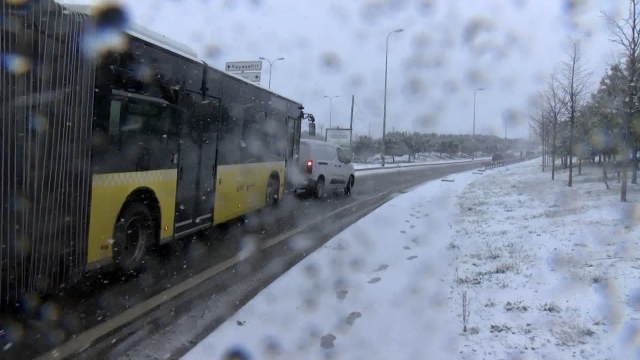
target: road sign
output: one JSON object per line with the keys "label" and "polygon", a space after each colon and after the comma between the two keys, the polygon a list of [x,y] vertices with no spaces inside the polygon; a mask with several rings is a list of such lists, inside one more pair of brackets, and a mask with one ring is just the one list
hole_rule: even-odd
{"label": "road sign", "polygon": [[262,61],[239,61],[237,62],[227,62],[225,66],[225,70],[229,72],[244,71],[262,71]]}
{"label": "road sign", "polygon": [[350,139],[351,129],[343,129],[331,128],[326,130],[326,142],[332,143],[344,148],[350,148]]}
{"label": "road sign", "polygon": [[259,72],[243,72],[245,73],[240,73],[234,74],[252,82],[260,82],[261,78],[261,73]]}

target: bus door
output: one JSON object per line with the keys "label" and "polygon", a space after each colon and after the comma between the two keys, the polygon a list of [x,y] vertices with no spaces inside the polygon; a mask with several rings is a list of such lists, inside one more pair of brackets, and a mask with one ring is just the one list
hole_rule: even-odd
{"label": "bus door", "polygon": [[215,181],[216,174],[217,144],[216,145],[218,128],[220,121],[220,99],[208,98],[208,100],[199,104],[201,115],[201,123],[202,139],[199,187],[200,192],[198,202],[199,204],[198,213],[194,221],[197,223],[202,223],[209,224],[213,222],[213,218],[212,214],[214,207]]}
{"label": "bus door", "polygon": [[219,114],[220,100],[212,98],[203,101],[195,100],[199,95],[186,94],[183,100],[183,108],[189,110],[183,113],[183,117],[178,164],[178,178],[175,220],[175,236],[180,237],[211,225],[212,220],[216,150],[216,139]]}

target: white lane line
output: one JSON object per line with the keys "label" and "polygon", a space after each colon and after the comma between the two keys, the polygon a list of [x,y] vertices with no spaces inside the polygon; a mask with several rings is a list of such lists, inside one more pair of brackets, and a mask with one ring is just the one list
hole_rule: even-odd
{"label": "white lane line", "polygon": [[[151,311],[162,304],[191,289],[219,273],[237,264],[246,258],[238,255],[226,260],[151,298],[96,326],[86,331],[79,334],[71,340],[45,354],[37,358],[37,360],[54,359],[58,359],[65,358],[84,350],[90,346],[98,339],[108,334],[112,329],[120,327]],[[297,228],[268,240],[264,242],[260,249],[266,249],[292,236],[305,230],[309,227],[339,212],[349,208],[354,207],[364,202],[379,198],[391,192],[391,190],[377,195],[364,199],[337,209],[322,217],[310,221]]]}

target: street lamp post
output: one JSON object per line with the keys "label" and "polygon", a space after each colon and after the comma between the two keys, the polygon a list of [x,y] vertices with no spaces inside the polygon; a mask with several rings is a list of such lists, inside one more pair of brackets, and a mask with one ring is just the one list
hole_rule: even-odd
{"label": "street lamp post", "polygon": [[329,128],[331,128],[332,120],[332,100],[333,98],[337,98],[339,97],[338,95],[334,96],[327,96],[325,95],[324,97],[329,99],[330,103],[330,121]]}
{"label": "street lamp post", "polygon": [[385,79],[384,94],[383,117],[383,123],[382,146],[381,156],[382,162],[382,166],[385,166],[385,160],[386,146],[385,142],[386,124],[386,110],[387,88],[387,82],[388,60],[388,49],[389,39],[390,35],[394,33],[398,33],[403,31],[403,29],[396,29],[396,30],[389,32],[386,39],[385,63]]}
{"label": "street lamp post", "polygon": [[[475,138],[475,127],[476,109],[476,95],[477,91],[482,91],[485,89],[483,88],[477,88],[474,92],[474,99],[473,118],[473,135]],[[474,160],[475,154],[475,150],[474,153],[472,155],[472,160]]]}
{"label": "street lamp post", "polygon": [[270,66],[269,69],[269,89],[270,89],[271,80],[272,68],[274,63],[279,60],[284,60],[284,58],[283,57],[275,59],[276,60],[271,61],[263,57],[259,57],[259,59],[264,60],[268,62]]}

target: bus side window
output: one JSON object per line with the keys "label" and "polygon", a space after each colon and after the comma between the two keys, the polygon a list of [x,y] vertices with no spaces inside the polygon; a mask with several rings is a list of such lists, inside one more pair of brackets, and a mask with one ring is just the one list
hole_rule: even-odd
{"label": "bus side window", "polygon": [[111,101],[110,111],[109,126],[109,135],[113,137],[117,137],[120,132],[119,126],[120,128],[120,116],[122,105],[122,101],[119,99]]}

